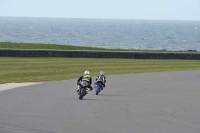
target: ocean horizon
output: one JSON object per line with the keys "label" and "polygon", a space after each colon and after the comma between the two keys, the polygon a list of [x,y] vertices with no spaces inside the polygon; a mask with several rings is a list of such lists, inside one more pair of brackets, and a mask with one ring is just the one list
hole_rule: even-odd
{"label": "ocean horizon", "polygon": [[48,18],[26,17],[0,17],[0,42],[13,42],[32,43],[55,44],[65,45],[84,46],[88,46],[104,48],[120,48],[125,49],[158,50],[191,50],[195,50],[200,51],[200,21],[188,20],[142,20],[120,19],[109,19],[69,18]]}

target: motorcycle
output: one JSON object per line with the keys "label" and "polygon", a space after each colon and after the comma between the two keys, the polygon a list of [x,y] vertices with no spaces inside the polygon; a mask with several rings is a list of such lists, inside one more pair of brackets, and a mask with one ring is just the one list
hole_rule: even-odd
{"label": "motorcycle", "polygon": [[103,81],[99,80],[98,81],[94,83],[94,86],[95,90],[97,96],[102,89],[103,91]]}
{"label": "motorcycle", "polygon": [[81,101],[83,98],[87,93],[86,91],[88,91],[88,83],[85,81],[81,81],[79,85],[79,89],[80,88],[78,92],[79,98]]}

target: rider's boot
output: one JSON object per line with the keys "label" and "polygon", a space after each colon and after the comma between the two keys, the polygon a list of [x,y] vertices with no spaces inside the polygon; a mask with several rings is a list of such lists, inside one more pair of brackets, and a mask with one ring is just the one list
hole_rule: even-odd
{"label": "rider's boot", "polygon": [[86,94],[88,94],[88,90],[89,92],[90,90],[88,87],[86,90]]}
{"label": "rider's boot", "polygon": [[103,84],[101,87],[101,90],[103,90]]}
{"label": "rider's boot", "polygon": [[79,87],[78,85],[76,90],[79,95],[80,90],[79,92],[80,88],[80,85]]}

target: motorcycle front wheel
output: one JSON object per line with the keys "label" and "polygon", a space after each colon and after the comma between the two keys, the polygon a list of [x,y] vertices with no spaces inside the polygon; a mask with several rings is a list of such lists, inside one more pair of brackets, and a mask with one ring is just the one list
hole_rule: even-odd
{"label": "motorcycle front wheel", "polygon": [[98,95],[100,91],[100,86],[98,85],[96,85],[95,88],[96,95]]}
{"label": "motorcycle front wheel", "polygon": [[81,87],[80,92],[79,98],[81,101],[86,93],[86,90],[82,88]]}

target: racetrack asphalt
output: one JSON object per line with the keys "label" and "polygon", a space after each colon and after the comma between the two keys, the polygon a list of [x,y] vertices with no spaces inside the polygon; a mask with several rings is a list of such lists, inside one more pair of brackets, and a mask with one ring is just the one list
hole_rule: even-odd
{"label": "racetrack asphalt", "polygon": [[0,133],[200,133],[200,70],[195,70],[193,71],[182,71],[130,74],[107,76],[107,82],[106,87],[97,97],[94,90],[84,97],[83,100],[79,100],[75,89],[76,87],[76,79],[69,80],[49,82],[17,88],[0,92]]}

